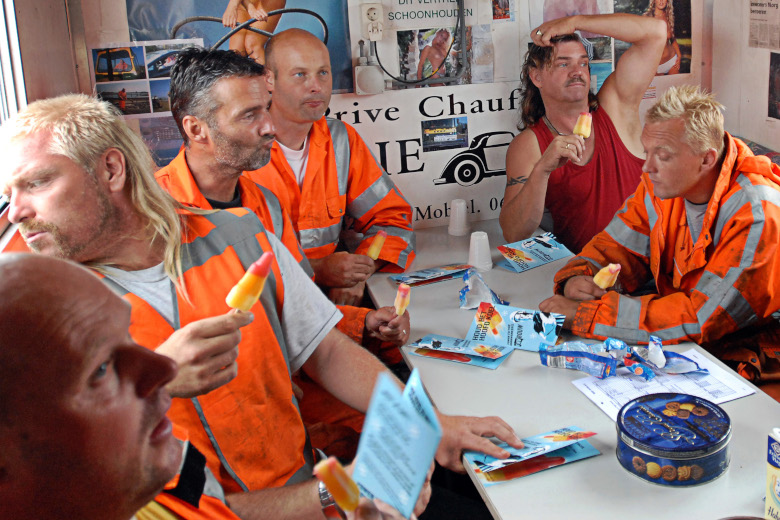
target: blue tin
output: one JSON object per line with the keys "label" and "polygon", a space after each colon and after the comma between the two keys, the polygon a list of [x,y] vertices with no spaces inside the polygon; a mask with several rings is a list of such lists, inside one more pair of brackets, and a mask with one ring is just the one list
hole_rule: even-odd
{"label": "blue tin", "polygon": [[687,394],[664,393],[643,396],[626,403],[618,413],[617,422],[618,441],[616,454],[621,465],[630,472],[647,481],[666,486],[690,486],[708,482],[722,475],[728,468],[730,457],[731,420],[723,409],[707,400]]}

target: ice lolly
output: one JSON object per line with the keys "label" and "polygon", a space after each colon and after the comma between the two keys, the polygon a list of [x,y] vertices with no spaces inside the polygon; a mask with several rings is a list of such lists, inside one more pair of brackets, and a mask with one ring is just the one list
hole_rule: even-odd
{"label": "ice lolly", "polygon": [[358,505],[360,497],[359,489],[357,485],[344,469],[336,458],[332,456],[321,461],[314,466],[314,474],[326,487],[333,497],[337,504],[342,510],[350,512],[355,510]]}
{"label": "ice lolly", "polygon": [[611,287],[616,283],[617,277],[621,269],[621,264],[609,264],[598,272],[593,279],[595,284],[605,290]]}
{"label": "ice lolly", "polygon": [[399,316],[404,315],[403,314],[410,302],[410,286],[404,283],[401,283],[398,288],[394,303],[396,314]]}
{"label": "ice lolly", "polygon": [[374,260],[377,260],[385,241],[387,234],[385,231],[380,230],[375,237],[371,245],[368,250],[367,255]]}
{"label": "ice lolly", "polygon": [[592,122],[592,115],[588,112],[582,112],[579,116],[574,128],[573,133],[582,137],[586,139],[590,136],[591,132]]}
{"label": "ice lolly", "polygon": [[262,292],[267,275],[268,276],[274,256],[272,252],[265,252],[259,259],[252,264],[244,275],[239,281],[231,290],[226,298],[227,305],[232,308],[248,312],[259,298]]}

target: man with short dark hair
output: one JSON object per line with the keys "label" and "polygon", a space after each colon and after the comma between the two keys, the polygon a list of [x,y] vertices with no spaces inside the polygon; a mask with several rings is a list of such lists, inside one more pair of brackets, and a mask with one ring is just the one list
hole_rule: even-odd
{"label": "man with short dark hair", "polygon": [[[652,79],[665,42],[666,27],[664,22],[651,18],[625,14],[573,16],[545,22],[530,33],[533,41],[521,71],[521,132],[508,147],[506,164],[507,183],[500,221],[505,239],[512,242],[530,237],[541,224],[546,210],[552,218],[552,230],[563,244],[576,253],[607,224],[628,195],[636,188],[641,172],[641,155],[639,105]],[[601,87],[597,95],[591,93],[590,58],[576,30],[598,33],[631,43]],[[592,134],[586,138],[572,133],[579,114],[592,112]]]}

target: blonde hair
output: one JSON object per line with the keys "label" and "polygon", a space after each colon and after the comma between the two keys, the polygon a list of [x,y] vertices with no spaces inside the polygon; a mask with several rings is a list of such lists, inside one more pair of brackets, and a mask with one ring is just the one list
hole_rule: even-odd
{"label": "blonde hair", "polygon": [[[669,31],[674,39],[674,10],[672,4],[674,0],[668,0],[666,6],[662,11],[664,12],[665,18],[668,25]],[[657,0],[650,0],[648,7],[643,14],[643,16],[647,16],[654,17],[655,13],[655,6]]]}
{"label": "blonde hair", "polygon": [[697,153],[703,153],[710,148],[717,150],[719,158],[724,148],[724,119],[722,113],[723,107],[712,94],[702,91],[698,86],[688,85],[682,85],[668,89],[646,113],[645,122],[650,123],[663,122],[679,118],[683,119],[685,123],[685,142]]}
{"label": "blonde hair", "polygon": [[143,140],[126,125],[120,113],[110,103],[82,94],[69,94],[34,102],[3,126],[3,140],[7,143],[38,133],[50,134],[49,152],[69,158],[94,177],[97,162],[107,149],[116,148],[125,156],[126,176],[129,181],[131,200],[136,211],[148,221],[146,230],[149,235],[150,243],[160,240],[164,242],[164,267],[167,274],[186,297],[186,291],[183,285],[181,255],[182,220],[176,209],[184,208],[158,185],[154,176],[155,166],[151,155]]}

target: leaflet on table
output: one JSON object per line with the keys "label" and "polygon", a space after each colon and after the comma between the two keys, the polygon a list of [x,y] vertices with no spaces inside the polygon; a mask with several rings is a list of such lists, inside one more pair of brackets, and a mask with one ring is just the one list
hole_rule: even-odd
{"label": "leaflet on table", "polygon": [[559,314],[517,308],[508,306],[483,303],[478,308],[474,320],[467,333],[466,339],[492,345],[504,345],[519,349],[537,352],[542,343],[555,344],[562,328],[565,317]]}
{"label": "leaflet on table", "polygon": [[410,345],[413,349],[411,353],[420,356],[429,357],[492,369],[496,368],[506,360],[507,356],[513,349],[507,346],[486,345],[481,343],[438,335],[428,335]]}
{"label": "leaflet on table", "polygon": [[557,241],[552,233],[544,233],[544,234],[524,240],[504,245],[497,248],[507,260],[509,265],[517,272],[522,272],[565,257],[573,255],[566,247]]}
{"label": "leaflet on table", "polygon": [[483,474],[474,463],[470,463],[478,479],[484,487],[488,487],[536,473],[554,467],[599,455],[599,451],[586,440],[583,440],[570,445],[531,459],[526,460]]}
{"label": "leaflet on table", "polygon": [[616,420],[620,408],[629,401],[641,396],[656,393],[683,393],[698,396],[719,404],[755,393],[747,381],[730,371],[723,369],[704,355],[692,349],[682,354],[707,371],[707,373],[698,371],[686,374],[669,375],[661,373],[651,381],[646,381],[622,368],[617,369],[619,377],[600,379],[592,376],[572,381],[575,386],[606,413],[612,420]]}
{"label": "leaflet on table", "polygon": [[450,264],[442,266],[430,268],[406,273],[394,274],[388,277],[398,284],[403,283],[412,286],[418,286],[448,280],[461,277],[463,273],[473,266],[465,264]]}
{"label": "leaflet on table", "polygon": [[361,494],[370,498],[378,498],[397,509],[404,517],[409,518],[426,477],[442,435],[442,431],[432,405],[421,383],[418,372],[414,369],[403,393],[388,375],[380,374],[374,389],[364,424],[356,456],[353,477],[361,490]]}
{"label": "leaflet on table", "polygon": [[522,439],[524,448],[515,448],[504,442],[495,443],[510,453],[509,457],[505,459],[497,459],[486,454],[472,451],[465,452],[466,459],[475,465],[483,473],[489,473],[507,466],[551,452],[596,435],[596,432],[584,431],[576,426],[570,426]]}

